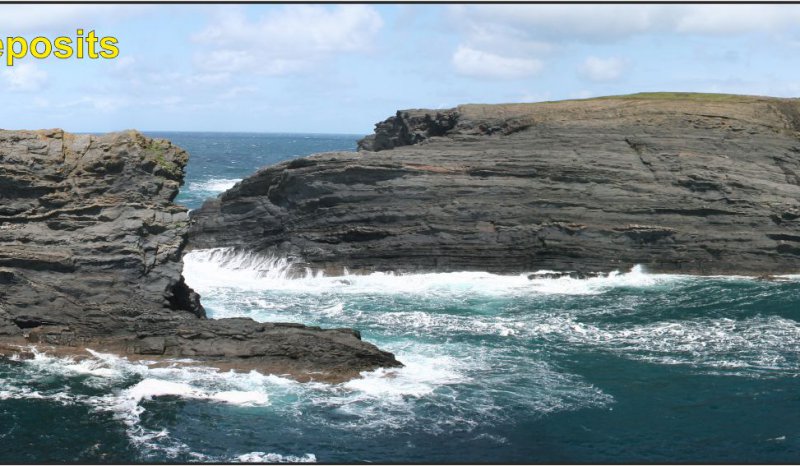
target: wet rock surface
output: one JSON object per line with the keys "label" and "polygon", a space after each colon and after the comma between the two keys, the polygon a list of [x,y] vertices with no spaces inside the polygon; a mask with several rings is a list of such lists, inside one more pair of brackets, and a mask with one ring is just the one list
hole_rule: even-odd
{"label": "wet rock surface", "polygon": [[344,270],[408,272],[474,270],[513,273],[546,269],[555,271],[602,272],[644,264],[650,271],[701,274],[773,274],[797,272],[800,268],[800,106],[797,100],[739,96],[680,94],[655,94],[535,104],[467,105],[448,110],[405,110],[376,125],[376,133],[360,141],[358,153],[330,153],[301,158],[261,169],[192,214],[190,248],[223,246],[293,259],[299,272],[306,267],[338,274]]}
{"label": "wet rock surface", "polygon": [[80,352],[83,348],[156,358],[187,357],[225,367],[284,373],[300,378],[343,380],[357,375],[360,371],[399,364],[392,356],[361,340],[359,333],[349,330],[326,330],[294,324],[261,324],[248,319],[207,320],[198,296],[183,282],[181,257],[187,240],[188,220],[187,209],[172,203],[182,182],[188,154],[168,141],[149,139],[134,131],[98,136],[69,134],[59,130],[41,131],[0,131],[0,355],[27,351],[18,347],[33,344],[66,354]]}

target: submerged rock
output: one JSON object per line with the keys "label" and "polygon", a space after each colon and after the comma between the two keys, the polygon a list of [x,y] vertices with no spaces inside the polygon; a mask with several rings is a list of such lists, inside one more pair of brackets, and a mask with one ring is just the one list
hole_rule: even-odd
{"label": "submerged rock", "polygon": [[530,274],[526,277],[530,280],[549,279],[556,279],[567,278],[583,280],[584,279],[593,278],[602,276],[602,273],[589,273],[577,271],[566,271],[562,272],[545,272]]}
{"label": "submerged rock", "polygon": [[293,259],[297,266],[337,273],[346,268],[353,271],[442,271],[475,270],[510,273],[539,270],[603,272],[644,264],[649,271],[701,274],[774,274],[798,271],[800,263],[800,103],[795,99],[720,95],[664,93],[534,104],[465,105],[449,110],[406,110],[376,125],[376,133],[360,141],[358,153],[326,153],[293,160],[264,168],[191,214],[190,248],[227,247]]}
{"label": "submerged rock", "polygon": [[188,230],[187,209],[173,203],[183,179],[188,153],[166,141],[147,138],[134,131],[98,136],[68,134],[60,130],[42,131],[0,131],[0,355],[24,351],[18,345],[52,345],[51,352],[72,354],[84,348],[151,357],[189,357],[220,366],[289,374],[295,377],[340,380],[357,376],[360,371],[399,365],[393,356],[361,340],[357,332],[350,330],[326,330],[294,324],[263,324],[247,319],[206,320],[198,295],[187,286],[182,276],[182,257]]}

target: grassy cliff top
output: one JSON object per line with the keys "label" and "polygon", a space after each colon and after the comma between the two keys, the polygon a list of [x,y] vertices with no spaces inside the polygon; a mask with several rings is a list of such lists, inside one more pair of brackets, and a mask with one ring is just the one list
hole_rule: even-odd
{"label": "grassy cliff top", "polygon": [[541,122],[549,120],[618,119],[628,117],[661,118],[667,115],[682,116],[711,116],[756,122],[765,126],[800,130],[800,99],[745,95],[683,92],[644,92],[634,94],[531,103],[485,104],[467,104],[456,107],[462,120],[479,121],[491,121],[514,119],[524,121],[528,120]]}
{"label": "grassy cliff top", "polygon": [[617,99],[628,100],[655,100],[678,101],[682,100],[686,101],[705,102],[747,102],[767,100],[797,100],[765,96],[712,93],[684,92],[642,92],[632,94],[611,96],[598,97],[584,100]]}

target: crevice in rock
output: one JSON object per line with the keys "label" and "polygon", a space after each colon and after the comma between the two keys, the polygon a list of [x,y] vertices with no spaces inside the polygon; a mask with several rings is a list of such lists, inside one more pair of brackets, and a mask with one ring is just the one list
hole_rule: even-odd
{"label": "crevice in rock", "polygon": [[627,143],[630,148],[634,150],[643,166],[646,167],[656,181],[660,181],[658,176],[651,162],[645,159],[644,154],[647,146],[644,142],[632,140],[631,138],[624,138],[625,142]]}
{"label": "crevice in rock", "polygon": [[36,317],[30,316],[23,316],[17,316],[12,319],[15,325],[21,329],[28,329],[35,328],[47,325],[62,325],[57,322],[50,321]]}
{"label": "crevice in rock", "polygon": [[179,281],[169,290],[168,296],[169,308],[173,310],[190,312],[200,318],[207,318],[206,313],[204,308],[201,303],[201,297],[191,288],[185,283],[185,279],[182,274]]}

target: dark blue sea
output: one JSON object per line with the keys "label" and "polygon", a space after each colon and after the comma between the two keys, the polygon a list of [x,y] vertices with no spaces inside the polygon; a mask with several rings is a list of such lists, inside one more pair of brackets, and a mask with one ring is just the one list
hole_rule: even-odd
{"label": "dark blue sea", "polygon": [[[342,385],[303,384],[271,374],[223,372],[205,368],[157,367],[104,354],[79,362],[41,354],[31,361],[0,361],[0,463],[51,462],[283,462],[360,463],[800,463],[800,274],[775,283],[738,277],[699,277],[651,274],[640,267],[590,279],[539,279],[474,272],[401,276],[378,274],[346,278],[310,274],[302,278],[287,278],[285,258],[231,257],[219,249],[192,252],[184,259],[186,279],[200,294],[211,317],[246,316],[262,321],[289,321],[328,327],[355,327],[365,339],[395,353],[405,368],[375,371]],[[150,133],[170,139],[191,153],[186,183],[177,201],[193,209],[261,166],[316,152],[355,149],[356,136],[286,134]]]}

